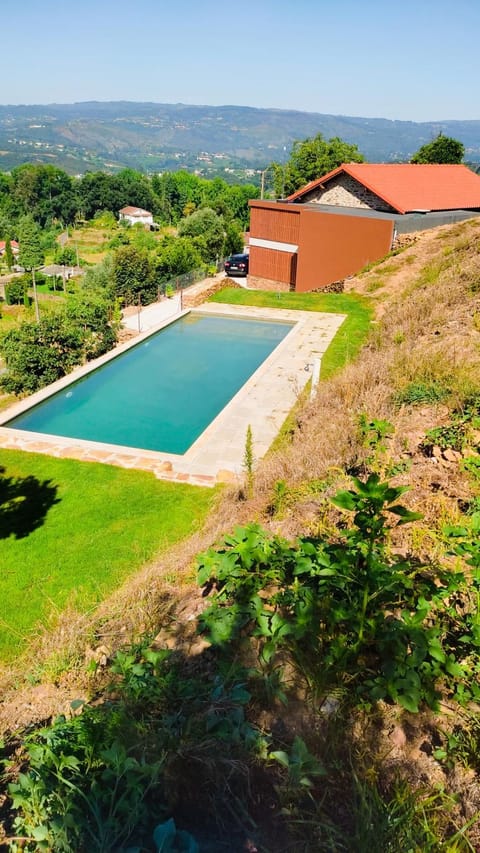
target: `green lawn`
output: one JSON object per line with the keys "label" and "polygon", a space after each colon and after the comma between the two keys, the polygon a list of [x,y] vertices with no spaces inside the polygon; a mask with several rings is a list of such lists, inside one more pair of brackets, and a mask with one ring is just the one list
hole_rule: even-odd
{"label": "green lawn", "polygon": [[[39,294],[45,294],[55,296],[61,299],[65,297],[65,294],[63,290],[63,283],[59,282],[55,288],[48,283],[36,284],[36,289]],[[29,290],[30,296],[33,296],[33,286]]]}
{"label": "green lawn", "polygon": [[149,473],[117,468],[112,466],[58,459],[42,455],[3,450],[0,456],[0,660],[8,661],[24,648],[36,624],[48,622],[52,614],[71,604],[83,610],[98,602],[153,557],[201,527],[216,497],[216,490],[159,481]]}
{"label": "green lawn", "polygon": [[225,288],[212,296],[209,301],[239,305],[290,309],[297,310],[347,314],[346,319],[324,355],[321,364],[321,379],[328,379],[356,356],[366,339],[373,313],[368,299],[354,294],[314,293],[301,294],[286,292],[257,291],[232,288]]}

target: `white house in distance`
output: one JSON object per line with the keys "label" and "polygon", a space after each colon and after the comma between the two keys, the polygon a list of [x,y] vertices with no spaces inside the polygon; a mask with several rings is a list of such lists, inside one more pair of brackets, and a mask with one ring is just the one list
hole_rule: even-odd
{"label": "white house in distance", "polygon": [[150,212],[140,208],[132,206],[126,206],[119,211],[119,220],[128,222],[130,225],[140,224],[151,227],[153,226],[153,214]]}
{"label": "white house in distance", "polygon": [[[10,243],[13,257],[18,256],[19,252],[19,245],[17,241],[11,239]],[[0,241],[0,257],[4,256],[6,252],[6,241]]]}

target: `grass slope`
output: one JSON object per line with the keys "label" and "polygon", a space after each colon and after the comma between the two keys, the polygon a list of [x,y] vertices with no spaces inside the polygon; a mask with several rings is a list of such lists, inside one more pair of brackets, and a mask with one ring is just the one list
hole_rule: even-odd
{"label": "grass slope", "polygon": [[311,293],[304,294],[225,288],[212,296],[209,301],[232,304],[306,311],[346,314],[346,319],[322,358],[321,369],[321,379],[328,379],[337,372],[356,356],[364,342],[368,333],[372,312],[368,299],[355,294]]}
{"label": "grass slope", "polygon": [[23,648],[36,624],[44,623],[69,603],[83,610],[97,602],[145,563],[198,528],[211,508],[216,494],[214,490],[159,481],[149,473],[14,451],[0,451],[0,549],[2,570],[0,574],[0,659],[9,660]]}

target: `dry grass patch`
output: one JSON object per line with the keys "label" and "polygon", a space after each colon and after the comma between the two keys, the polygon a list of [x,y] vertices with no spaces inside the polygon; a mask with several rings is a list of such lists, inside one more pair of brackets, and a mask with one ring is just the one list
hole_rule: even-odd
{"label": "dry grass patch", "polygon": [[[379,321],[371,331],[367,344],[357,361],[328,382],[321,383],[315,401],[302,404],[296,413],[289,444],[268,455],[257,468],[255,509],[271,505],[280,481],[297,491],[305,482],[324,481],[326,494],[342,484],[345,470],[361,470],[372,449],[365,446],[358,425],[360,415],[393,423],[394,435],[385,442],[386,448],[375,463],[388,473],[389,461],[401,462],[397,480],[413,487],[407,503],[418,503],[420,511],[425,513],[425,529],[431,528],[420,549],[424,555],[436,544],[440,520],[449,515],[454,518],[460,501],[466,500],[469,492],[468,479],[458,465],[450,465],[444,460],[438,465],[425,457],[419,446],[425,432],[449,416],[444,402],[458,406],[474,391],[480,389],[480,335],[474,319],[480,312],[479,300],[473,286],[480,266],[476,246],[480,236],[480,224],[473,222],[454,229],[453,258],[437,258],[441,250],[435,233],[430,232],[415,244],[415,263],[405,263],[401,273],[397,270],[385,279]],[[310,526],[316,510],[323,513],[321,496],[309,495],[308,499],[291,503],[287,520],[275,519],[275,529],[288,529],[289,536]],[[443,404],[423,405],[420,411],[410,405],[399,408],[397,395],[421,384],[446,392]],[[455,256],[457,245],[462,257],[461,264]]]}

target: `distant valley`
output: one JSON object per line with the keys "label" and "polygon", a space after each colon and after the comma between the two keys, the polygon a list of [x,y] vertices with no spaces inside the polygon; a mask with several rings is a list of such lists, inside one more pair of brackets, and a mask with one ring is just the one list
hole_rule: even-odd
{"label": "distant valley", "polygon": [[263,169],[273,160],[281,162],[287,159],[293,142],[321,132],[326,138],[337,136],[356,145],[370,162],[405,162],[422,145],[431,140],[440,132],[458,139],[466,146],[466,162],[480,164],[480,120],[429,122],[422,123],[310,113],[290,110],[264,109],[236,106],[191,106],[179,104],[123,102],[89,102],[70,104],[0,106],[0,171],[8,171],[19,164],[27,162],[55,164],[73,175],[95,170],[116,171],[127,166],[148,173],[185,168],[209,177],[216,175],[235,181],[252,178],[256,171]]}

